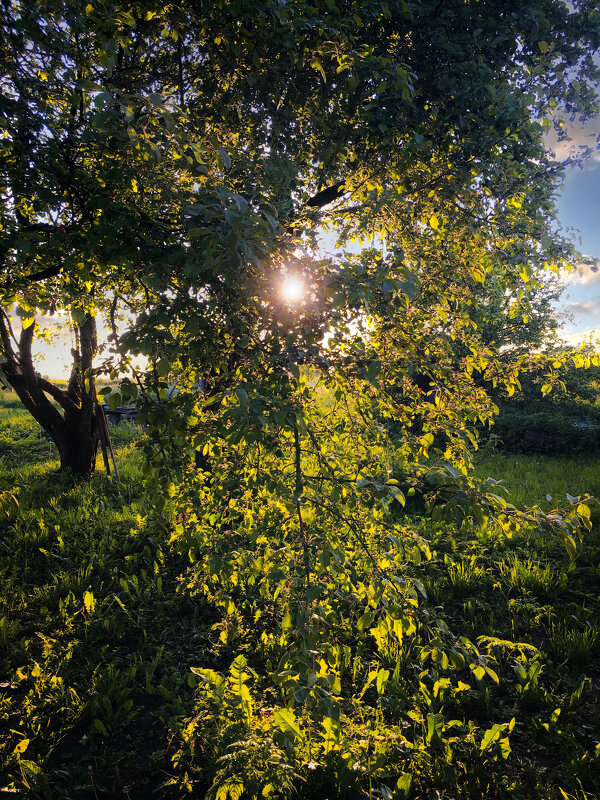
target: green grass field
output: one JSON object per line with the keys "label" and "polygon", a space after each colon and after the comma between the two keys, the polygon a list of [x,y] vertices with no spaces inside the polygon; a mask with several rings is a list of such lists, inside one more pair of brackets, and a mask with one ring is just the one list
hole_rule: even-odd
{"label": "green grass field", "polygon": [[[431,559],[414,558],[405,569],[426,590],[416,630],[407,632],[403,648],[378,652],[368,634],[347,646],[352,655],[336,690],[348,723],[317,766],[292,717],[277,716],[275,734],[269,710],[278,701],[273,694],[260,697],[260,672],[269,669],[269,645],[260,645],[258,630],[278,638],[282,623],[273,597],[255,606],[254,623],[248,623],[206,591],[190,591],[186,578],[193,555],[170,543],[172,530],[154,513],[145,496],[141,456],[135,446],[142,433],[124,424],[111,429],[122,479],[118,485],[100,466],[88,485],[57,473],[54,449],[14,398],[0,397],[0,797],[99,798],[259,797],[425,799],[591,800],[600,797],[600,547],[596,529],[586,536],[573,562],[556,541],[543,539],[530,529],[508,538],[493,531],[441,522],[418,522],[431,547]],[[503,480],[515,505],[560,503],[567,494],[600,493],[598,463],[495,454],[478,464],[479,476]],[[237,758],[248,781],[244,787],[218,777],[232,774]],[[237,674],[230,662],[243,652]],[[253,711],[243,686],[252,686]],[[226,636],[235,621],[237,634]]]}
{"label": "green grass field", "polygon": [[578,496],[587,493],[600,498],[600,462],[596,456],[584,458],[580,457],[574,459],[549,457],[540,455],[524,456],[520,454],[494,453],[480,462],[477,468],[477,473],[482,479],[490,476],[496,478],[500,476],[510,495],[511,502],[520,507],[539,504],[548,507],[547,495],[551,496],[553,504],[564,502],[567,495]]}

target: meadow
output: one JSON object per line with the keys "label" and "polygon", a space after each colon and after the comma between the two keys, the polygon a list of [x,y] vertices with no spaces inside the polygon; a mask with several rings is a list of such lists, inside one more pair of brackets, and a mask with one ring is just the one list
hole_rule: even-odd
{"label": "meadow", "polygon": [[[258,592],[260,574],[239,556],[235,572],[223,554],[222,574],[200,575],[201,556],[176,534],[185,521],[154,512],[146,494],[139,430],[125,423],[111,429],[122,481],[117,484],[101,467],[85,485],[58,473],[54,448],[11,394],[0,397],[0,797],[74,798],[212,797],[221,800],[249,797],[442,799],[591,800],[600,797],[600,539],[597,527],[586,533],[571,561],[560,543],[527,528],[509,535],[495,528],[419,518],[411,520],[428,544],[425,549],[404,550],[397,564],[418,591],[411,617],[396,618],[404,632],[392,647],[383,630],[395,614],[379,619],[355,599],[325,577],[311,588],[302,646],[317,665],[304,684],[285,665],[303,610],[282,604],[289,577],[266,564],[275,592]],[[477,465],[479,477],[502,479],[514,504],[550,508],[568,495],[600,494],[598,458],[572,460],[487,452]],[[323,705],[333,698],[341,710],[327,717],[329,729],[311,727],[311,697]]]}

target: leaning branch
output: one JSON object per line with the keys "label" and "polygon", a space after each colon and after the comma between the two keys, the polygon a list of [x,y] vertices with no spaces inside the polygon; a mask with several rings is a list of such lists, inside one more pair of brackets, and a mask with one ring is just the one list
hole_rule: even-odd
{"label": "leaning branch", "polygon": [[61,263],[52,266],[45,269],[29,275],[23,276],[24,280],[30,283],[36,282],[57,276],[61,274],[63,270],[63,264]]}
{"label": "leaning branch", "polygon": [[[26,275],[19,276],[19,280],[30,284],[51,278],[56,277],[62,273],[63,269],[63,263],[61,262],[52,266],[51,266],[37,272]],[[10,286],[13,285],[14,281],[10,281],[3,284],[1,288],[5,290],[9,289]]]}
{"label": "leaning branch", "polygon": [[38,383],[41,389],[44,393],[49,395],[58,402],[64,410],[77,408],[71,399],[70,399],[65,391],[56,386],[46,379],[38,377]]}
{"label": "leaning branch", "polygon": [[12,344],[11,337],[15,339],[10,320],[4,309],[0,308],[0,339],[2,346],[2,352],[13,370],[16,368],[16,359]]}
{"label": "leaning branch", "polygon": [[305,204],[308,207],[319,209],[337,200],[345,194],[345,189],[346,181],[340,181],[321,190],[309,199]]}

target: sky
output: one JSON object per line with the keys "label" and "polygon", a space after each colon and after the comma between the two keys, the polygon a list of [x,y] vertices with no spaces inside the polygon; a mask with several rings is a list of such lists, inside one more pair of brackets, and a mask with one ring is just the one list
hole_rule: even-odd
{"label": "sky", "polygon": [[[571,169],[558,202],[558,217],[564,227],[573,229],[577,246],[581,253],[588,257],[600,259],[600,162],[594,161],[582,170]],[[600,268],[584,264],[579,267],[583,274],[574,274],[566,277],[567,288],[561,299],[558,311],[564,311],[571,317],[571,321],[565,321],[562,329],[566,339],[572,343],[580,341],[588,335],[594,333],[600,336]]]}
{"label": "sky", "polygon": [[568,167],[563,185],[557,200],[557,216],[562,228],[571,234],[578,249],[584,257],[578,272],[565,276],[566,288],[558,308],[559,313],[566,313],[571,318],[564,321],[561,331],[567,343],[576,344],[591,336],[600,336],[600,269],[587,261],[600,260],[600,118],[594,118],[582,126],[572,122],[570,132],[571,141],[559,144],[549,141],[549,146],[560,161],[577,155],[581,148],[586,146],[592,148],[592,154],[581,166]]}

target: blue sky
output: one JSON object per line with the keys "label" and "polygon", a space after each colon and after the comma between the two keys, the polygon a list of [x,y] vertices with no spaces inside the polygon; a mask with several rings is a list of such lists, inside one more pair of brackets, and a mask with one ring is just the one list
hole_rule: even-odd
{"label": "blue sky", "polygon": [[[575,168],[569,169],[563,189],[558,200],[558,217],[563,227],[573,229],[577,246],[581,253],[590,257],[600,259],[600,161],[592,159],[583,169]],[[582,275],[577,274],[567,278],[567,290],[563,296],[560,308],[572,316],[572,321],[565,322],[564,333],[578,339],[587,332],[600,330],[600,270],[596,272],[584,265]]]}
{"label": "blue sky", "polygon": [[[558,221],[572,236],[579,251],[586,259],[600,259],[600,118],[592,118],[583,125],[576,121],[564,124],[571,140],[559,144],[551,134],[547,141],[549,149],[553,151],[557,160],[561,161],[578,156],[587,147],[591,153],[584,164],[567,168],[562,189],[557,199]],[[561,299],[558,312],[564,312],[571,317],[565,321],[562,331],[565,340],[574,344],[591,335],[600,336],[600,271],[583,262],[580,266],[580,273],[569,274],[565,279],[567,287]]]}

